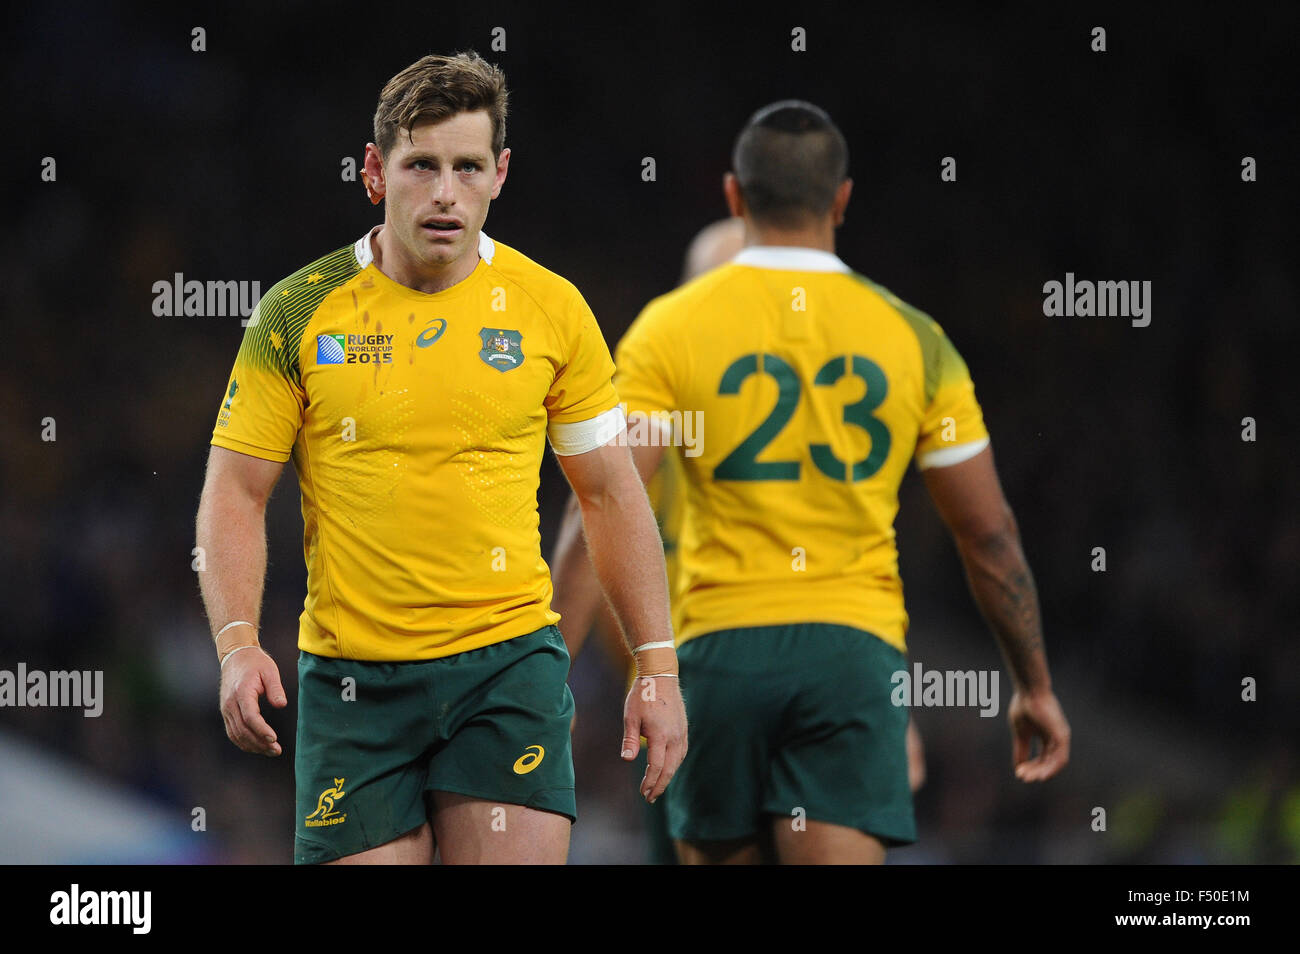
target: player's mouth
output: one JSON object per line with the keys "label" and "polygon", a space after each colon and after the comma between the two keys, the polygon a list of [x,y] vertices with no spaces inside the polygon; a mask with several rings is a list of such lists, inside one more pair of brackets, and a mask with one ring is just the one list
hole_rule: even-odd
{"label": "player's mouth", "polygon": [[456,238],[463,232],[463,223],[458,219],[447,217],[435,217],[421,223],[421,227],[428,235],[440,238]]}

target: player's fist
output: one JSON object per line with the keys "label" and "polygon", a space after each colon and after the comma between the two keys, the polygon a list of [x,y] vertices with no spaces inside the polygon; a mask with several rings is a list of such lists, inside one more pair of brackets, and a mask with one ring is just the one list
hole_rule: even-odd
{"label": "player's fist", "polygon": [[[1069,761],[1070,729],[1059,704],[1052,691],[1029,692],[1017,689],[1013,694],[1008,710],[1008,714],[1013,740],[1013,764],[1016,777],[1025,782],[1046,780],[1056,774]],[[1037,757],[1030,758],[1034,738],[1041,740],[1042,748]]]}
{"label": "player's fist", "polygon": [[260,714],[259,697],[265,694],[269,703],[276,708],[282,708],[288,704],[275,661],[259,647],[252,647],[230,655],[222,671],[220,690],[220,708],[228,737],[238,748],[251,753],[277,756],[283,753],[275,732]]}

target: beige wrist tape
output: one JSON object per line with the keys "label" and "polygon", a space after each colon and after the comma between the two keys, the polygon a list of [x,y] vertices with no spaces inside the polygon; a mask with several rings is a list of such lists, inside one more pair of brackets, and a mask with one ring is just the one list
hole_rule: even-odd
{"label": "beige wrist tape", "polygon": [[219,658],[224,658],[235,648],[259,645],[257,628],[251,622],[236,620],[225,625],[218,632],[216,638],[216,650]]}

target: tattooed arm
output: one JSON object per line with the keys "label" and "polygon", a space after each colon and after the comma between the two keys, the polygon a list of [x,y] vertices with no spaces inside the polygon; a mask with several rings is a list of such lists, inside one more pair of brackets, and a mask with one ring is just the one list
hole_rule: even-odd
{"label": "tattooed arm", "polygon": [[[1013,760],[1018,778],[1028,781],[1050,778],[1068,762],[1070,730],[1054,694],[1044,647],[1037,595],[1033,578],[1024,556],[1015,519],[1000,486],[990,448],[986,448],[974,457],[953,466],[928,468],[922,472],[931,497],[954,538],[975,600],[1000,646],[1011,673],[1014,691],[1008,711],[1013,733]],[[1040,738],[1044,749],[1037,758],[1029,759],[1032,739]]]}

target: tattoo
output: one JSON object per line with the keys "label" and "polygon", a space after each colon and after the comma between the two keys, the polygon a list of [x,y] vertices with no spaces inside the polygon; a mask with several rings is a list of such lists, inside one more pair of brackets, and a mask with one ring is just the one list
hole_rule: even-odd
{"label": "tattoo", "polygon": [[1007,535],[988,541],[978,552],[964,557],[973,594],[995,635],[1018,682],[1031,688],[1047,673],[1039,607],[1035,584],[1017,541]]}

